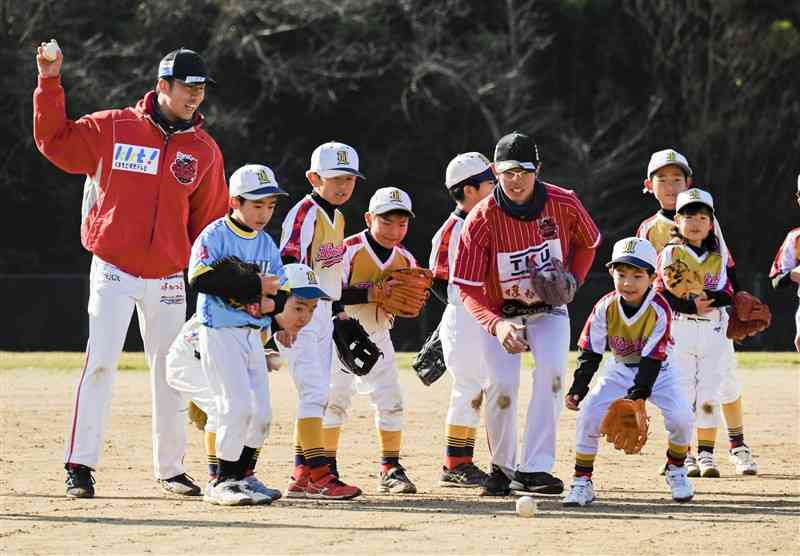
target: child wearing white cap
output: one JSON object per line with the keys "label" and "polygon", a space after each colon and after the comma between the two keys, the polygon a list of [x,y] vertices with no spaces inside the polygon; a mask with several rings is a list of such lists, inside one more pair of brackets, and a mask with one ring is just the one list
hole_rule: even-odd
{"label": "child wearing white cap", "polygon": [[[660,210],[650,217],[641,222],[636,235],[650,241],[659,253],[672,239],[676,204],[678,195],[692,186],[693,172],[686,157],[674,149],[662,149],[652,154],[647,167],[647,175],[644,181],[644,191],[653,193],[660,206]],[[734,465],[738,474],[757,474],[757,466],[753,460],[750,448],[744,443],[743,411],[742,404],[742,389],[736,373],[737,364],[733,341],[726,338],[719,397],[728,431],[729,445],[729,458]],[[735,292],[740,289],[736,275],[735,261],[727,246],[718,221],[714,216],[713,221],[715,237],[719,243],[720,252],[727,252],[727,272],[728,278]],[[700,476],[700,469],[691,453],[687,460],[690,476]]]}
{"label": "child wearing white cap", "polygon": [[[201,363],[216,410],[217,432],[214,449],[218,459],[218,476],[207,486],[205,500],[220,505],[238,505],[271,502],[272,497],[252,481],[244,480],[256,450],[262,446],[268,435],[271,419],[271,409],[261,331],[270,327],[275,313],[281,311],[286,295],[278,296],[283,267],[276,244],[263,230],[273,214],[278,197],[287,195],[279,186],[271,169],[265,165],[250,164],[238,169],[230,178],[230,213],[208,225],[193,244],[189,266],[189,285],[197,292],[198,348]],[[262,273],[258,276],[234,276],[214,268],[215,262],[230,256],[258,265]],[[243,305],[231,303],[231,299],[240,299]]]}
{"label": "child wearing white cap", "polygon": [[[351,318],[357,319],[384,355],[364,377],[356,377],[335,367],[332,374],[330,394],[323,418],[325,454],[333,471],[337,472],[337,452],[341,427],[346,419],[355,392],[369,393],[374,410],[381,456],[378,490],[384,493],[416,493],[416,488],[400,463],[400,454],[404,404],[390,331],[394,318],[378,308],[374,302],[375,285],[396,269],[417,267],[416,259],[401,245],[414,215],[410,197],[405,191],[394,187],[385,187],[377,190],[369,201],[369,210],[365,215],[367,229],[346,239],[344,244],[346,249],[342,263],[343,271],[342,295],[341,300]],[[391,287],[392,279],[386,282]]]}
{"label": "child wearing white cap", "polygon": [[726,363],[728,313],[726,309],[732,302],[733,289],[727,275],[727,250],[721,249],[714,233],[714,206],[712,196],[704,190],[693,188],[682,192],[677,196],[674,234],[676,238],[660,253],[657,288],[667,299],[674,312],[672,332],[675,342],[675,361],[681,373],[686,397],[694,409],[698,440],[697,466],[700,477],[719,477],[719,470],[714,459],[714,448],[719,417],[720,387]]}
{"label": "child wearing white cap", "polygon": [[[774,288],[788,287],[794,284],[800,284],[800,227],[796,227],[789,232],[777,253],[770,271],[770,277]],[[794,343],[796,350],[800,353],[800,303],[795,316],[796,328]],[[796,197],[800,206],[800,173],[797,178],[797,186]],[[800,287],[798,287],[798,296],[800,296]]]}
{"label": "child wearing white cap", "polygon": [[286,497],[340,500],[352,499],[362,493],[358,487],[346,484],[331,472],[323,452],[322,416],[327,403],[330,386],[333,348],[333,318],[348,318],[339,301],[342,289],[345,219],[339,208],[351,198],[358,178],[364,178],[360,171],[358,153],[350,146],[333,140],[319,146],[313,151],[306,177],[314,190],[292,208],[283,223],[280,246],[283,263],[300,262],[312,268],[331,300],[319,302],[312,321],[298,335],[292,346],[279,345],[282,354],[286,355],[290,372],[297,388],[299,400],[294,437],[294,469],[286,490]]}
{"label": "child wearing white cap", "polygon": [[[578,343],[580,351],[573,382],[565,398],[565,405],[570,410],[579,411],[576,426],[576,457],[574,481],[568,494],[563,500],[564,507],[580,507],[589,504],[595,499],[592,477],[599,440],[599,428],[611,403],[622,397],[633,400],[648,400],[661,410],[669,436],[666,479],[675,502],[691,501],[693,491],[684,462],[692,435],[692,411],[682,392],[678,370],[673,366],[674,360],[670,353],[671,311],[669,304],[653,287],[657,257],[655,249],[647,240],[630,237],[616,242],[608,267],[614,283],[614,290],[601,298],[595,305],[584,327]],[[589,385],[607,348],[612,352],[612,357],[607,358],[601,376],[590,392]]]}
{"label": "child wearing white cap", "polygon": [[[218,413],[215,399],[208,380],[202,369],[199,347],[200,322],[196,313],[188,320],[171,346],[167,356],[167,383],[177,391],[182,393],[186,400],[195,405],[194,412],[205,414],[204,438],[209,469],[209,486],[218,476],[218,459],[216,453],[216,436],[218,425]],[[285,280],[278,290],[288,295],[282,311],[275,314],[270,327],[261,331],[261,338],[269,372],[279,369],[278,353],[269,348],[271,335],[285,332],[295,335],[310,321],[319,299],[327,299],[325,292],[318,286],[315,274],[306,264],[290,264],[283,267]],[[269,488],[256,478],[255,469],[261,448],[256,448],[251,460],[246,464],[244,480],[255,495],[249,503],[269,503],[282,497],[279,490]],[[238,505],[247,502],[247,492],[213,492],[208,488],[209,501],[223,505]]]}
{"label": "child wearing white cap", "polygon": [[439,486],[446,487],[479,488],[488,476],[473,461],[475,439],[482,405],[496,403],[496,400],[483,400],[485,384],[488,376],[482,348],[482,337],[488,334],[465,308],[455,285],[450,283],[451,272],[453,268],[461,229],[468,213],[481,200],[491,194],[496,182],[488,159],[478,151],[458,154],[448,164],[445,174],[445,186],[456,207],[433,237],[429,265],[434,274],[433,294],[446,305],[438,330],[445,364],[452,379],[450,399],[446,420],[446,443]]}

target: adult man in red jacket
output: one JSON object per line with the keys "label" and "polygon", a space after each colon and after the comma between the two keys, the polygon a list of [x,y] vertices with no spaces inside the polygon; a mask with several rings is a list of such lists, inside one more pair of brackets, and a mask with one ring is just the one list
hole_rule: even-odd
{"label": "adult man in red jacket", "polygon": [[135,305],[151,377],[153,424],[153,455],[156,478],[165,492],[195,496],[201,491],[185,473],[182,463],[186,426],[181,416],[180,396],[165,383],[165,355],[185,320],[186,294],[182,271],[188,263],[191,244],[207,224],[226,213],[228,197],[222,153],[213,139],[202,129],[203,117],[197,110],[204,99],[206,83],[213,83],[199,54],[183,48],[170,53],[160,62],[157,85],[133,107],[96,112],[72,121],[66,117],[64,90],[59,77],[64,55],[59,51],[54,61],[46,60],[43,43],[37,50],[38,86],[33,95],[35,142],[42,155],[67,173],[86,174],[82,211],[81,238],[83,246],[92,253],[88,309],[90,327],[84,367],[76,389],[74,411],[66,442],[67,497],[93,498],[94,492],[92,472],[99,460],[117,366]]}

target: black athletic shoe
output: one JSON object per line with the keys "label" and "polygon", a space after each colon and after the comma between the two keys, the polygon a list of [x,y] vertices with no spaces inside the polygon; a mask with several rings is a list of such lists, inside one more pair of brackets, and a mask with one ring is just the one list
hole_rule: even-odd
{"label": "black athletic shoe", "polygon": [[511,492],[510,485],[511,481],[499,467],[492,464],[491,473],[485,481],[479,496],[508,496]]}
{"label": "black athletic shoe", "polygon": [[450,487],[471,488],[482,487],[489,476],[473,463],[463,463],[451,470],[444,467],[439,482],[439,486],[444,487]]}
{"label": "black athletic shoe", "polygon": [[94,488],[95,481],[92,475],[92,469],[83,465],[79,465],[72,467],[64,465],[67,472],[66,487],[66,496],[76,498],[93,498],[95,493]]}
{"label": "black athletic shoe", "polygon": [[165,493],[183,496],[201,496],[201,489],[198,485],[194,483],[192,478],[184,473],[171,478],[163,480],[157,480],[162,489]]}
{"label": "black athletic shoe", "polygon": [[524,472],[516,471],[514,478],[511,482],[510,489],[517,491],[524,491],[542,494],[561,494],[564,489],[563,481],[546,472]]}

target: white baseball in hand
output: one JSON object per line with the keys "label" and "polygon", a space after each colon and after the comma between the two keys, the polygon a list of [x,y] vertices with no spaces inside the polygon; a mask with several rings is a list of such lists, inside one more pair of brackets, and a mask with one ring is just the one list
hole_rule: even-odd
{"label": "white baseball in hand", "polygon": [[523,496],[517,499],[516,506],[516,511],[519,516],[524,517],[531,517],[535,516],[537,509],[536,501],[532,497],[528,496]]}
{"label": "white baseball in hand", "polygon": [[55,39],[51,39],[51,41],[47,43],[43,46],[43,52],[42,54],[45,59],[51,62],[56,60],[60,51],[60,47]]}

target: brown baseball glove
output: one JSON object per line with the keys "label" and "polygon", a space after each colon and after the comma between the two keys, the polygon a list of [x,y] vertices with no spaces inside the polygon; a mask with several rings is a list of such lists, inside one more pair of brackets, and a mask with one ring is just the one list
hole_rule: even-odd
{"label": "brown baseball glove", "polygon": [[422,268],[394,269],[382,280],[374,285],[374,303],[386,312],[399,317],[410,318],[418,316],[429,296],[429,290],[433,281],[433,275],[430,270]]}
{"label": "brown baseball glove", "polygon": [[676,260],[664,268],[664,282],[667,289],[677,297],[684,299],[693,299],[703,293],[704,287],[704,280],[697,271],[692,271],[684,261]]}
{"label": "brown baseball glove", "polygon": [[561,260],[557,259],[552,259],[553,271],[538,271],[532,257],[527,260],[527,265],[531,278],[531,287],[541,301],[546,304],[554,307],[564,305],[569,303],[573,300],[577,287],[577,282],[575,278],[569,271],[565,269]]}
{"label": "brown baseball glove", "polygon": [[734,295],[731,313],[726,334],[728,338],[738,341],[762,331],[769,327],[771,323],[771,312],[768,306],[750,293],[743,291],[739,291]]}
{"label": "brown baseball glove", "polygon": [[207,414],[191,400],[188,405],[188,418],[190,423],[194,424],[197,429],[203,431],[207,422]]}
{"label": "brown baseball glove", "polygon": [[645,403],[643,399],[632,400],[621,397],[610,405],[600,427],[600,434],[605,435],[608,442],[614,444],[615,449],[624,450],[626,454],[638,454],[646,442],[648,434],[648,418],[645,407]]}

